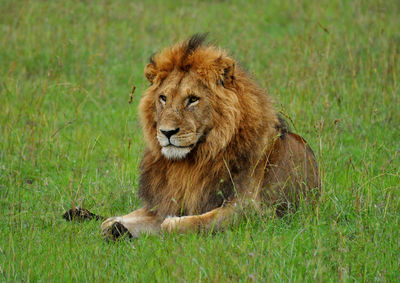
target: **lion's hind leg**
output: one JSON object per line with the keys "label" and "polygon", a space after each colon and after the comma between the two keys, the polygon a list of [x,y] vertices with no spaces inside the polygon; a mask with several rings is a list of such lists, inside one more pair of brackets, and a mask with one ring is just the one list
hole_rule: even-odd
{"label": "lion's hind leg", "polygon": [[141,233],[155,234],[159,233],[162,220],[161,218],[145,208],[140,209],[136,210],[129,214],[123,216],[113,217],[107,219],[102,223],[101,228],[103,237],[110,240],[114,240],[122,236],[127,235],[134,238],[138,237]]}
{"label": "lion's hind leg", "polygon": [[320,182],[317,164],[313,151],[303,138],[296,134],[292,133],[287,133],[283,139],[279,139],[275,142],[274,147],[269,158],[269,163],[266,168],[265,173],[263,187],[263,193],[262,200],[268,204],[276,206],[278,215],[282,215],[289,211],[298,207],[300,200],[304,200],[311,203],[314,203],[320,191]]}

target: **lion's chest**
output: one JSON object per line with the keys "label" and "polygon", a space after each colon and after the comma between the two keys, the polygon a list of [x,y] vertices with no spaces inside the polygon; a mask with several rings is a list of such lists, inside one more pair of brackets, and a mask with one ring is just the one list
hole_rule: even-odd
{"label": "lion's chest", "polygon": [[147,205],[156,210],[158,214],[165,216],[170,215],[192,215],[206,212],[219,206],[233,193],[233,189],[229,181],[229,176],[225,176],[224,172],[207,167],[193,166],[186,164],[179,163],[175,164],[166,164],[159,166],[163,164],[154,164],[153,168],[149,170],[141,170],[139,194],[142,199]]}

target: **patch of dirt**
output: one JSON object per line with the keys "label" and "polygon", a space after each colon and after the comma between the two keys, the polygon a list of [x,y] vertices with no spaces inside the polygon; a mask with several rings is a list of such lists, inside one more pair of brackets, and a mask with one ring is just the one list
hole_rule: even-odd
{"label": "patch of dirt", "polygon": [[102,216],[97,215],[84,208],[76,207],[77,208],[72,208],[64,213],[62,217],[67,221],[74,221],[95,220],[102,220],[106,219]]}

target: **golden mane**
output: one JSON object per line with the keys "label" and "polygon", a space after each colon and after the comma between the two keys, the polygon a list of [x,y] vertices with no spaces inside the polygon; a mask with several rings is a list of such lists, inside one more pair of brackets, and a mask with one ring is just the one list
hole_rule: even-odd
{"label": "golden mane", "polygon": [[216,129],[211,133],[206,143],[199,148],[198,155],[207,159],[213,158],[230,143],[239,129],[243,130],[250,126],[254,128],[247,136],[238,136],[237,144],[242,137],[251,142],[257,135],[256,130],[267,131],[272,136],[275,132],[274,128],[279,122],[276,113],[272,106],[272,102],[250,77],[234,63],[224,50],[210,45],[203,46],[204,35],[195,35],[189,40],[164,49],[150,58],[150,62],[145,68],[145,75],[152,84],[146,91],[139,107],[146,141],[155,153],[159,153],[159,145],[155,139],[156,133],[154,111],[154,103],[152,95],[162,83],[165,78],[175,70],[179,70],[184,73],[195,72],[203,84],[214,93],[213,118],[216,124]]}
{"label": "golden mane", "polygon": [[[140,194],[145,199],[151,200],[149,204],[163,215],[176,214],[181,207],[193,214],[203,212],[209,209],[209,203],[206,199],[202,205],[197,201],[207,195],[217,195],[218,186],[213,187],[207,184],[207,175],[216,176],[227,179],[228,170],[241,170],[243,166],[254,164],[261,158],[262,152],[268,144],[279,134],[276,129],[280,122],[270,100],[249,76],[235,64],[233,59],[229,57],[225,51],[210,45],[202,45],[204,38],[196,35],[189,40],[165,49],[151,58],[151,62],[146,66],[145,71],[146,76],[152,84],[146,92],[139,107],[143,123],[144,134],[149,147],[149,154],[155,157],[156,164],[147,164],[147,157],[141,168],[146,171],[148,165],[153,171],[155,166],[162,172],[169,172],[170,179],[179,180],[179,184],[168,186],[163,183],[163,187],[147,185],[158,181],[152,180],[143,180],[143,173]],[[200,144],[189,158],[180,162],[172,162],[162,157],[159,144],[156,137],[155,96],[158,88],[168,76],[175,72],[186,74],[193,71],[205,86],[213,93],[212,108],[210,115],[214,125],[213,129],[208,133],[206,141]],[[228,198],[233,197],[233,190],[223,197]],[[212,206],[220,205],[223,200],[221,199]]]}

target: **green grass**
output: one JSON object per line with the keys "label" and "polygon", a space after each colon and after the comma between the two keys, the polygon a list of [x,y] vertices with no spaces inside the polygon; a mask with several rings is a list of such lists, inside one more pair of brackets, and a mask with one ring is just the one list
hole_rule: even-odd
{"label": "green grass", "polygon": [[[400,34],[399,1],[268,1],[184,1],[103,1],[23,1],[1,0],[0,8],[0,281],[190,281],[339,281],[376,281],[397,282],[400,278]],[[68,223],[61,218],[62,213],[73,205],[80,205],[102,215],[110,216],[128,213],[140,205],[137,195],[138,166],[144,147],[136,108],[141,94],[148,84],[144,79],[143,70],[149,55],[163,47],[202,31],[210,31],[212,40],[226,49],[249,70],[276,101],[276,107],[290,117],[294,129],[306,138],[316,152],[323,183],[321,199],[315,211],[305,208],[283,218],[253,216],[222,233],[214,235],[179,235],[145,236],[137,240],[108,243],[102,240],[98,222]],[[127,104],[132,84],[137,86],[133,104]]]}

